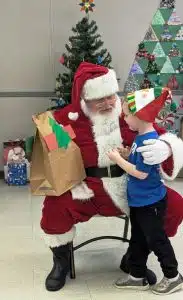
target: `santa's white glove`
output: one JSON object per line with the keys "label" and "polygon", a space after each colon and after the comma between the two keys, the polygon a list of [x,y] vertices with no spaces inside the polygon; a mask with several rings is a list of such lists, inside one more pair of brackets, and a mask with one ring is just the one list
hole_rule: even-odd
{"label": "santa's white glove", "polygon": [[171,147],[165,142],[161,140],[157,139],[150,139],[143,142],[144,146],[137,148],[137,152],[141,152],[144,159],[144,163],[148,164],[149,165],[160,164],[165,161],[169,157],[172,155]]}

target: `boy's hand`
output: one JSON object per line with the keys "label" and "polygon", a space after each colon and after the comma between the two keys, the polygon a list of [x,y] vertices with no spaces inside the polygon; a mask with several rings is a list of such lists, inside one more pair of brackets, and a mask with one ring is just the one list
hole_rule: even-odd
{"label": "boy's hand", "polygon": [[130,148],[129,147],[125,147],[125,149],[122,145],[121,147],[117,148],[119,153],[120,153],[120,154],[124,159],[128,159],[128,158],[130,154]]}
{"label": "boy's hand", "polygon": [[118,150],[116,149],[114,149],[108,152],[107,153],[107,157],[108,155],[109,159],[115,163],[117,163],[118,160],[121,159],[121,156]]}

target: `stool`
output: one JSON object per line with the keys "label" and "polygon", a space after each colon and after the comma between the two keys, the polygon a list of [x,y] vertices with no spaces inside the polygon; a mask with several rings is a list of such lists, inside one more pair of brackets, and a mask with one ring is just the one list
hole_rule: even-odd
{"label": "stool", "polygon": [[86,241],[76,246],[73,245],[73,242],[71,243],[70,248],[70,277],[71,279],[75,279],[76,277],[75,265],[74,258],[74,251],[75,251],[81,248],[86,245],[96,241],[105,239],[120,240],[120,241],[129,243],[129,239],[127,239],[128,235],[129,223],[129,219],[127,216],[123,215],[121,216],[120,216],[117,218],[123,219],[125,222],[124,228],[123,235],[122,237],[114,236],[102,236],[93,238]]}

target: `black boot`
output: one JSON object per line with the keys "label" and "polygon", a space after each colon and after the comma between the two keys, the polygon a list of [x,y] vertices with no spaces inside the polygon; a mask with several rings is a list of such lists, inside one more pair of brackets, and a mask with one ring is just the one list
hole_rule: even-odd
{"label": "black boot", "polygon": [[47,290],[50,291],[57,291],[61,289],[65,284],[67,274],[69,270],[69,249],[70,245],[69,244],[58,247],[52,248],[51,249],[53,253],[53,267],[46,279],[45,285]]}
{"label": "black boot", "polygon": [[[120,266],[120,269],[124,272],[128,274],[130,273],[130,267],[129,263],[130,253],[129,247],[126,253],[122,258]],[[157,280],[157,278],[155,274],[152,270],[148,269],[147,270],[146,277],[149,284],[149,285],[153,285],[156,284]]]}

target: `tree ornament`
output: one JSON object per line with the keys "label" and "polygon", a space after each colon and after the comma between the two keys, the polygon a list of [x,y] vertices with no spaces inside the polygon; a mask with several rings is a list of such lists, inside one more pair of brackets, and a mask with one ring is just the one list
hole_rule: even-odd
{"label": "tree ornament", "polygon": [[144,80],[142,81],[140,85],[140,89],[146,89],[154,87],[154,86],[150,80],[149,81],[148,76],[146,73],[144,76]]}
{"label": "tree ornament", "polygon": [[176,10],[177,9],[174,9],[168,21],[168,25],[181,25],[182,23],[180,17],[177,15]]}
{"label": "tree ornament", "polygon": [[171,89],[172,90],[177,90],[179,87],[178,81],[177,80],[174,74],[173,76],[171,76],[168,82],[167,87]]}
{"label": "tree ornament", "polygon": [[155,63],[155,59],[154,55],[149,55],[148,59],[148,63],[147,67],[145,71],[145,73],[150,74],[155,74],[159,73],[160,70],[159,69],[156,62]]}
{"label": "tree ornament", "polygon": [[136,54],[136,58],[138,58],[147,57],[148,53],[145,47],[145,46],[144,42],[141,42],[138,46],[138,52]]}
{"label": "tree ornament", "polygon": [[104,59],[100,56],[98,56],[97,59],[98,64],[101,64],[103,60]]}
{"label": "tree ornament", "polygon": [[162,35],[161,33],[160,41],[172,41],[173,39],[173,37],[169,30],[167,22],[164,26],[164,29]]}
{"label": "tree ornament", "polygon": [[85,13],[88,13],[89,11],[93,12],[93,7],[95,7],[94,0],[81,0],[83,1],[79,4],[81,7],[81,11],[85,11]]}
{"label": "tree ornament", "polygon": [[62,55],[59,60],[60,63],[63,64],[64,64],[65,60],[64,56]]}
{"label": "tree ornament", "polygon": [[168,55],[170,56],[168,57],[176,57],[181,55],[180,52],[180,51],[177,44],[176,43],[172,43],[172,46],[170,50]]}
{"label": "tree ornament", "polygon": [[162,81],[160,79],[160,73],[157,73],[157,76],[155,81],[154,82],[155,87],[162,86]]}

